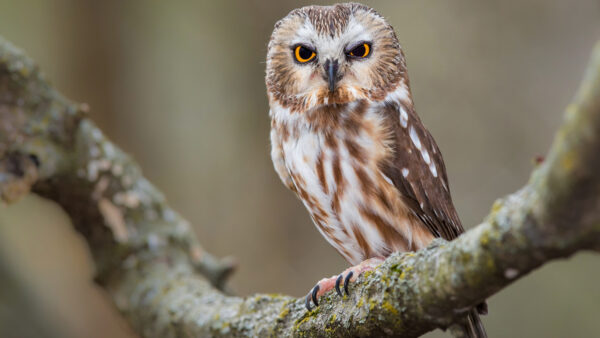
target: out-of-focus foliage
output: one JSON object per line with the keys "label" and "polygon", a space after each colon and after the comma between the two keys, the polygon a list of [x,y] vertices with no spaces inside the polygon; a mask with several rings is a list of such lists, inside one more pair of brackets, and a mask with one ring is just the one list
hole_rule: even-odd
{"label": "out-of-focus foliage", "polygon": [[[204,246],[216,255],[237,255],[241,267],[231,283],[239,293],[280,292],[302,296],[319,278],[336,274],[347,265],[319,235],[302,206],[279,182],[269,160],[267,104],[263,80],[266,45],[274,22],[305,1],[212,1],[192,2],[93,0],[0,0],[0,34],[27,51],[64,95],[91,105],[91,114],[108,135],[137,159],[148,177],[162,189],[173,206],[194,224]],[[486,214],[494,199],[517,189],[527,180],[535,156],[545,153],[565,107],[576,88],[594,42],[600,37],[600,4],[597,0],[415,1],[368,2],[393,23],[406,54],[417,110],[444,152],[454,199],[465,226],[475,225]],[[9,207],[0,206],[0,239],[2,271],[10,270],[15,279],[0,294],[1,333],[10,336],[11,325],[33,320],[31,338],[50,327],[63,337],[129,337],[129,330],[91,281],[93,275],[84,244],[72,230],[64,214],[50,203],[33,196]],[[580,255],[566,262],[551,264],[490,299],[490,315],[483,318],[491,337],[539,337],[594,336],[598,331],[598,256]],[[29,295],[21,304],[12,296],[23,292]],[[7,316],[20,316],[24,321],[7,320]],[[5,304],[15,304],[8,313]]]}

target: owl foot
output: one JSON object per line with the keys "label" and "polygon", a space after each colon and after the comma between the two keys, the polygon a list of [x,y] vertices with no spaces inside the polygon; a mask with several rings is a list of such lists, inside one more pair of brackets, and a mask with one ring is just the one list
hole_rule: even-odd
{"label": "owl foot", "polygon": [[340,289],[340,285],[342,280],[344,281],[344,291],[346,295],[349,295],[348,287],[350,280],[354,275],[354,273],[351,269],[346,275],[345,279],[344,277],[344,273],[340,274],[337,279],[335,284],[335,288],[337,293],[340,297],[344,297]]}
{"label": "owl foot", "polygon": [[358,277],[358,276],[366,271],[372,270],[384,261],[382,258],[370,258],[353,267],[348,268],[338,276],[334,276],[320,280],[307,295],[305,299],[305,305],[308,311],[312,310],[311,301],[315,306],[318,306],[318,299],[327,292],[335,288],[336,291],[339,296],[343,297],[343,294],[341,290],[342,280],[343,282],[343,288],[346,295],[350,295],[348,289],[350,282],[354,282]]}

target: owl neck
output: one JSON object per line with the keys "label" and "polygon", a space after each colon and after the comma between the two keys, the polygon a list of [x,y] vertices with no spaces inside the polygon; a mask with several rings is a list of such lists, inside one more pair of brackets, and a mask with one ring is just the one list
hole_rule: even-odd
{"label": "owl neck", "polygon": [[346,116],[350,112],[365,112],[367,109],[376,108],[381,105],[390,104],[397,104],[402,106],[409,110],[413,110],[412,96],[408,85],[402,80],[395,89],[383,97],[383,99],[377,100],[367,97],[357,99],[347,103],[325,104],[317,104],[313,106],[309,106],[302,110],[298,110],[293,107],[280,104],[280,102],[270,97],[270,104],[271,108],[270,115],[275,122],[296,127],[304,127],[314,129],[329,129],[334,127],[340,123]]}

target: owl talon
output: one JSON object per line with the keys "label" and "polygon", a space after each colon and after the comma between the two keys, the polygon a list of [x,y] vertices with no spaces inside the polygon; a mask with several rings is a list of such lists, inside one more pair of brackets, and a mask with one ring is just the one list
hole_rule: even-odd
{"label": "owl talon", "polygon": [[343,274],[340,274],[336,280],[335,287],[335,289],[337,293],[340,297],[343,297],[343,295],[340,289],[340,285],[343,278]]}
{"label": "owl talon", "polygon": [[318,283],[313,289],[312,292],[312,299],[315,306],[318,306],[318,299],[317,294],[318,294],[320,287]]}
{"label": "owl talon", "polygon": [[337,278],[336,280],[335,287],[337,294],[341,297],[343,297],[343,294],[340,288],[342,280],[344,281],[344,291],[346,295],[349,295],[348,286],[351,279],[354,274],[354,272],[350,270],[344,279],[344,273],[340,274]]}
{"label": "owl talon", "polygon": [[[344,294],[349,295],[349,284],[355,280],[359,275],[366,271],[374,269],[379,264],[383,261],[381,258],[372,258],[362,262],[359,265],[351,267],[347,269],[339,275],[321,279],[310,291],[305,298],[305,307],[309,312],[319,305],[318,299],[326,293],[335,288],[337,294],[343,298]],[[343,282],[343,292],[341,287]],[[311,303],[311,301],[314,305],[314,308]]]}
{"label": "owl talon", "polygon": [[310,303],[312,299],[313,304],[314,302],[315,307],[318,307],[318,299],[320,287],[318,283],[307,295],[305,299],[305,306],[308,311],[311,311],[313,308]]}
{"label": "owl talon", "polygon": [[344,280],[344,290],[346,294],[347,295],[349,296],[348,286],[351,278],[352,278],[353,274],[354,274],[352,270],[350,270],[346,276]]}
{"label": "owl talon", "polygon": [[305,300],[305,306],[308,311],[311,311],[312,309],[311,304],[310,306],[311,297],[311,293],[313,292],[309,292],[306,297]]}

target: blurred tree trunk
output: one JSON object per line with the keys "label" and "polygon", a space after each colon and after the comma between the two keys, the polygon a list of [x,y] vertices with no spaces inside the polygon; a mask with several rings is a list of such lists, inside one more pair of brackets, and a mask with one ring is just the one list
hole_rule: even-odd
{"label": "blurred tree trunk", "polygon": [[4,258],[0,249],[0,337],[7,338],[33,338],[38,337],[57,338],[62,336],[60,334],[52,324],[48,322],[43,313],[36,305],[35,300],[31,298],[31,293],[26,284],[18,275]]}

